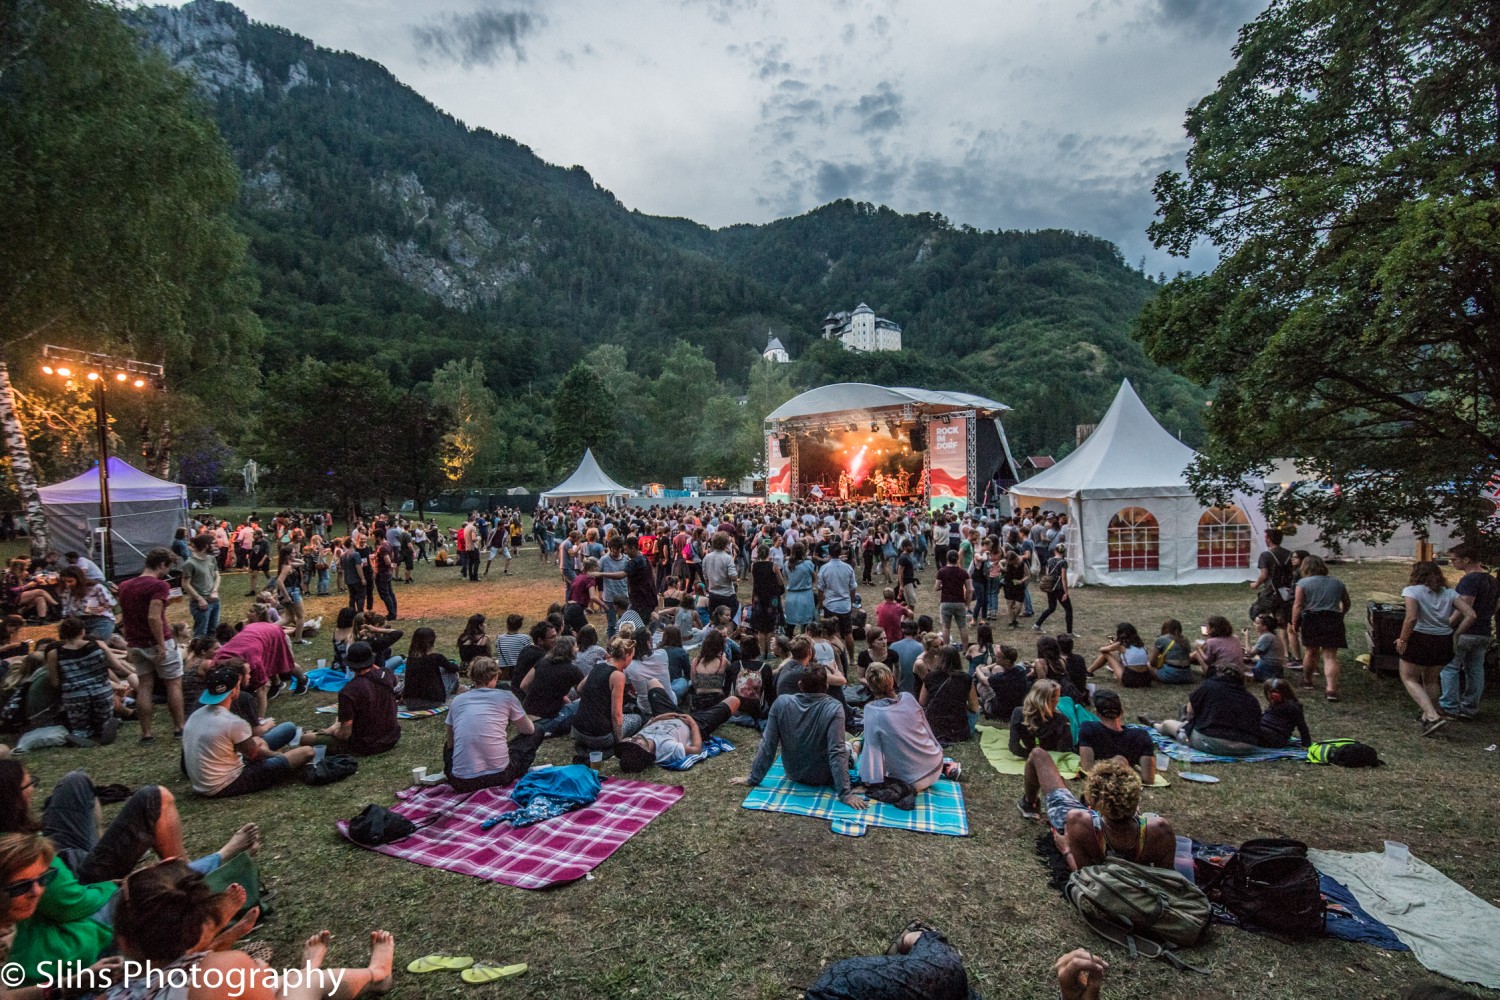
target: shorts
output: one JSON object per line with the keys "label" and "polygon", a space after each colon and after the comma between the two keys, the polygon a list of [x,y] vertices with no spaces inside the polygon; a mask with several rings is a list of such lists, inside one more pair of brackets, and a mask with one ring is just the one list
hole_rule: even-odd
{"label": "shorts", "polygon": [[1157,669],[1156,679],[1160,682],[1166,684],[1189,684],[1194,682],[1195,678],[1191,668],[1171,665],[1165,665]]}
{"label": "shorts", "polygon": [[264,790],[274,786],[292,775],[290,762],[282,755],[273,755],[246,763],[242,771],[231,783],[211,797],[216,798],[227,798]]}
{"label": "shorts", "polygon": [[1148,669],[1136,669],[1129,667],[1125,667],[1120,682],[1123,688],[1144,688],[1150,686],[1153,679],[1152,675]]}
{"label": "shorts", "polygon": [[1343,649],[1348,647],[1344,613],[1336,611],[1319,611],[1317,612],[1304,612],[1298,624],[1300,638],[1304,647],[1311,648]]}
{"label": "shorts", "polygon": [[295,604],[301,604],[303,599],[302,593],[299,588],[287,588],[288,603]]}
{"label": "shorts", "polygon": [[967,624],[967,610],[966,605],[962,603],[943,602],[939,605],[941,625],[946,628],[953,622],[962,627]]}
{"label": "shorts", "polygon": [[1448,665],[1454,658],[1454,648],[1453,637],[1451,633],[1439,635],[1413,631],[1408,640],[1405,651],[1399,659],[1423,667],[1439,667]]}
{"label": "shorts", "polygon": [[140,676],[152,675],[166,680],[179,679],[183,676],[183,661],[175,640],[168,638],[165,642],[165,659],[159,664],[153,647],[131,647],[127,654],[127,661]]}
{"label": "shorts", "polygon": [[852,630],[852,612],[841,612],[843,613],[830,612],[825,609],[823,617],[835,620],[838,624],[840,635],[849,635]]}
{"label": "shorts", "polygon": [[1046,795],[1043,803],[1049,824],[1056,833],[1062,834],[1065,830],[1067,816],[1074,809],[1087,809],[1071,790],[1066,788],[1058,788]]}

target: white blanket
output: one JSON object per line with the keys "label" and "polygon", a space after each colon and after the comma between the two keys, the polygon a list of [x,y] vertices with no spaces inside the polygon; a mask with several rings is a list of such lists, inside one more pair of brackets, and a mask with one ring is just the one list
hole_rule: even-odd
{"label": "white blanket", "polygon": [[1407,874],[1389,874],[1384,853],[1352,853],[1310,850],[1307,857],[1318,870],[1344,884],[1369,914],[1389,926],[1427,969],[1456,980],[1500,989],[1500,962],[1496,962],[1496,942],[1500,942],[1500,911],[1460,886],[1429,865],[1412,856]]}

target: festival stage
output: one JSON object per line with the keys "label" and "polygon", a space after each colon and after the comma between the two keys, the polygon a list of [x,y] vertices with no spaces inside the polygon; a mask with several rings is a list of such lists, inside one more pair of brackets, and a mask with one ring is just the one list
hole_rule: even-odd
{"label": "festival stage", "polygon": [[994,503],[1018,478],[1000,417],[1009,407],[997,401],[969,394],[877,386],[863,383],[839,383],[809,390],[777,408],[766,418],[767,501],[784,502],[792,499],[841,500],[960,510]]}

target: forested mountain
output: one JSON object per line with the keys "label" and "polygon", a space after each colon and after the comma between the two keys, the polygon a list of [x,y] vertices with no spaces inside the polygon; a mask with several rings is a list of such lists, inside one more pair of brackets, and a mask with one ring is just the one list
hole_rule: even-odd
{"label": "forested mountain", "polygon": [[[1072,442],[1074,424],[1098,418],[1122,376],[1129,376],[1170,428],[1198,437],[1203,394],[1151,363],[1129,336],[1130,324],[1156,287],[1104,240],[1066,232],[982,232],[928,214],[908,215],[842,200],[793,219],[713,231],[687,220],[652,217],[628,210],[582,168],[550,166],[513,139],[467,125],[445,114],[371,60],[323,49],[280,28],[251,22],[229,3],[195,0],[181,8],[140,8],[124,15],[145,40],[198,80],[243,175],[238,221],[248,238],[265,332],[264,370],[283,371],[305,356],[372,364],[400,387],[421,385],[452,358],[477,358],[501,403],[501,438],[526,439],[529,454],[544,452],[550,395],[575,363],[601,344],[619,346],[631,377],[657,380],[679,340],[696,346],[716,370],[719,384],[700,387],[705,396],[746,391],[751,365],[773,329],[798,359],[792,380],[805,386],[834,377],[980,391],[1016,407],[1007,423],[1019,449],[1052,450]],[[822,315],[863,302],[903,326],[906,351],[882,356],[851,355],[816,341]],[[621,475],[666,478],[681,471],[638,447]]]}

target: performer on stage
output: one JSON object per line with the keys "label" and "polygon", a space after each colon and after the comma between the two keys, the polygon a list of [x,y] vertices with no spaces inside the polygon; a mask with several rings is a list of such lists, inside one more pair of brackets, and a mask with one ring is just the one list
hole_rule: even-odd
{"label": "performer on stage", "polygon": [[838,495],[841,500],[847,500],[849,496],[850,478],[846,471],[841,471],[838,482]]}
{"label": "performer on stage", "polygon": [[899,494],[904,497],[908,495],[910,484],[910,474],[907,469],[901,468],[896,475],[896,489]]}

